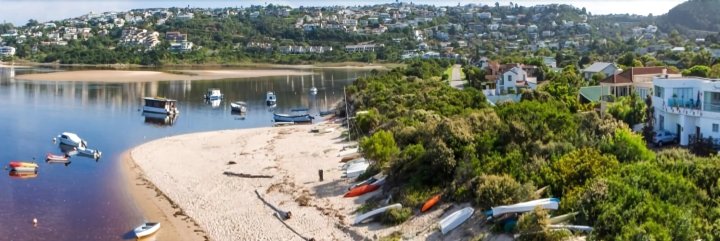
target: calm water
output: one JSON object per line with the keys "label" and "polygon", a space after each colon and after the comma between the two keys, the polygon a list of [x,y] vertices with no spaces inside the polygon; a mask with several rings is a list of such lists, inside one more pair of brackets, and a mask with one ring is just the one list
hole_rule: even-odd
{"label": "calm water", "polygon": [[[34,156],[41,167],[36,178],[13,178],[4,170],[0,179],[0,240],[115,240],[132,239],[131,230],[145,219],[124,189],[118,166],[120,154],[132,147],[157,138],[185,133],[226,129],[261,127],[271,126],[272,113],[264,103],[266,91],[274,90],[278,97],[277,112],[284,113],[295,107],[309,107],[311,115],[327,109],[343,97],[343,87],[369,72],[354,70],[314,70],[312,75],[187,82],[179,81],[116,84],[73,82],[34,82],[14,80],[11,76],[40,70],[0,69],[0,164],[5,167],[10,160],[31,161]],[[103,151],[103,157],[97,162],[90,158],[75,156],[69,166],[44,163],[45,153],[61,153],[58,146],[50,140],[63,131],[75,132],[88,142],[88,146]],[[177,99],[181,114],[175,119],[159,119],[147,118],[140,112],[143,96],[162,96]],[[218,104],[207,103],[201,98],[208,88],[220,88],[226,97]],[[229,101],[242,100],[248,102],[249,112],[244,118],[230,113]],[[35,229],[31,223],[32,217],[38,217],[39,225]],[[319,89],[315,96],[308,93],[313,85]]]}

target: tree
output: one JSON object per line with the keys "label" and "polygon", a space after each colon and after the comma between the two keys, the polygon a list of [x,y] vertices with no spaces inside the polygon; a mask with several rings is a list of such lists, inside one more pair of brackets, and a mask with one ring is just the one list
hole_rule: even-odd
{"label": "tree", "polygon": [[360,146],[362,150],[366,157],[372,160],[376,161],[377,166],[381,167],[385,167],[388,162],[400,152],[395,141],[392,133],[384,130],[380,130],[372,135],[373,136],[363,138],[360,142]]}
{"label": "tree", "polygon": [[713,65],[710,70],[708,74],[708,77],[713,78],[720,78],[720,63]]}
{"label": "tree", "polygon": [[710,67],[702,65],[697,65],[682,71],[682,75],[685,76],[708,77],[709,74],[711,70]]}
{"label": "tree", "polygon": [[475,203],[483,209],[488,209],[494,206],[511,204],[536,198],[534,193],[535,187],[529,184],[523,185],[519,183],[514,179],[507,175],[483,175],[478,178],[478,183],[475,189],[476,191],[476,198]]}
{"label": "tree", "polygon": [[646,142],[652,142],[654,135],[655,137],[654,126],[655,121],[654,116],[654,108],[652,104],[652,96],[648,94],[645,98],[646,111],[645,112],[645,125],[643,128],[643,138],[644,136]]}

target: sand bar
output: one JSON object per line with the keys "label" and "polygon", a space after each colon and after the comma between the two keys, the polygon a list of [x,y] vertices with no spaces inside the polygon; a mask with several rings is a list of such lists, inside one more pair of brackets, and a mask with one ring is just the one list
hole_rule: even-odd
{"label": "sand bar", "polygon": [[269,70],[177,70],[165,72],[155,71],[127,70],[91,70],[65,71],[46,73],[16,75],[15,79],[21,80],[44,81],[67,81],[98,82],[125,83],[132,82],[168,81],[175,80],[210,80],[240,78],[276,76],[301,75],[311,74],[312,72],[307,71],[271,69]]}

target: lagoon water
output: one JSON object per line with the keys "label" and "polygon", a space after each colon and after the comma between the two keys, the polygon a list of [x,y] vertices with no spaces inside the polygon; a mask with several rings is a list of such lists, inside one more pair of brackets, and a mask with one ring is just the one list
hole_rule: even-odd
{"label": "lagoon water", "polygon": [[[123,240],[134,239],[130,230],[144,221],[142,214],[126,191],[118,168],[120,155],[132,147],[154,139],[186,133],[227,129],[262,127],[271,126],[272,112],[265,104],[265,93],[270,90],[275,91],[279,100],[275,112],[286,113],[292,108],[309,106],[311,114],[316,115],[322,110],[326,110],[343,97],[343,88],[356,78],[369,74],[364,70],[306,70],[313,75],[198,81],[168,81],[141,83],[38,82],[14,80],[13,76],[29,72],[44,71],[40,69],[6,69],[0,69],[0,165],[6,166],[10,160],[29,161],[35,160],[40,166],[37,177],[23,178],[10,176],[6,169],[0,177],[0,240],[75,240]],[[79,156],[72,156],[70,165],[44,163],[46,153],[61,153],[58,145],[52,143],[52,138],[65,131],[74,132],[87,141],[89,147],[101,150],[103,154],[99,161]],[[174,119],[144,117],[141,111],[143,96],[161,96],[177,99],[180,114]],[[207,103],[201,98],[208,88],[220,88],[226,97],[219,103]],[[247,101],[249,113],[243,117],[231,114],[229,102],[238,100]],[[319,90],[315,96],[308,91],[314,84]],[[33,227],[32,220],[38,218],[38,227]]]}

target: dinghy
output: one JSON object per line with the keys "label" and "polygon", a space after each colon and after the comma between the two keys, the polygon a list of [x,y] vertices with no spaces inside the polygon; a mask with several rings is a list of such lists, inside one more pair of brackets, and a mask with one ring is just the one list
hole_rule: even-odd
{"label": "dinghy", "polygon": [[386,212],[387,210],[394,209],[398,209],[402,208],[402,204],[398,203],[390,205],[380,208],[376,209],[358,216],[356,218],[354,222],[353,221],[353,225],[356,225],[370,218],[382,213]]}
{"label": "dinghy", "polygon": [[47,162],[60,163],[64,163],[68,162],[69,158],[68,156],[64,155],[57,155],[50,153],[49,152],[46,156],[46,160]]}
{"label": "dinghy", "polygon": [[421,212],[425,212],[431,208],[436,204],[438,203],[441,197],[441,194],[437,194],[429,199],[425,202],[421,209]]}
{"label": "dinghy", "polygon": [[11,171],[22,172],[37,172],[37,170],[39,166],[35,163],[29,162],[25,162],[13,161],[9,163],[9,164]]}
{"label": "dinghy", "polygon": [[457,211],[451,214],[444,218],[438,223],[440,227],[442,235],[444,235],[448,233],[459,226],[472,216],[474,209],[470,207],[465,208]]}
{"label": "dinghy", "polygon": [[134,232],[137,238],[148,236],[158,231],[160,227],[160,223],[146,222],[134,229]]}
{"label": "dinghy", "polygon": [[527,212],[531,211],[536,207],[540,207],[544,209],[551,210],[557,210],[559,206],[559,199],[555,198],[548,198],[544,199],[540,199],[532,201],[526,202],[510,205],[493,207],[491,211],[492,213],[492,217],[497,217],[507,213],[516,213]]}
{"label": "dinghy", "polygon": [[311,122],[315,118],[308,114],[289,115],[291,114],[280,114],[274,113],[273,116],[275,122],[304,122]]}

